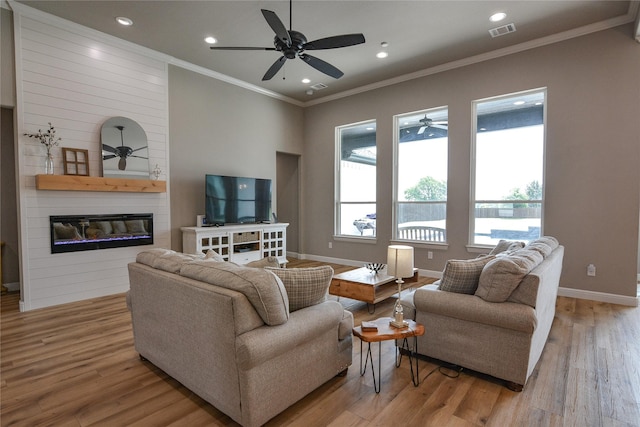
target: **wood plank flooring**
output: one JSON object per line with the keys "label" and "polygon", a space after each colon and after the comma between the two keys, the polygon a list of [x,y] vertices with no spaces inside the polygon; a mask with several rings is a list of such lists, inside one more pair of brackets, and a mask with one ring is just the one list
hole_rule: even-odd
{"label": "wood plank flooring", "polygon": [[[415,388],[411,383],[408,362],[395,369],[393,342],[383,342],[381,393],[375,394],[370,371],[361,377],[359,373],[360,341],[354,338],[353,363],[346,377],[331,380],[269,422],[268,426],[474,426],[640,426],[640,309],[590,301],[559,297],[552,330],[541,359],[523,392],[517,393],[508,390],[500,381],[472,372],[443,368],[434,360],[420,361],[420,386]],[[141,361],[134,349],[130,315],[126,307],[124,294],[116,295],[23,313],[18,312],[18,294],[1,296],[0,353],[0,425],[8,426],[233,426],[237,424],[149,363]],[[369,314],[365,303],[341,298],[340,302],[355,314],[356,323],[390,314],[395,298],[377,304],[375,314]],[[291,260],[290,267],[320,265],[315,262]],[[352,267],[333,265],[337,273]]]}

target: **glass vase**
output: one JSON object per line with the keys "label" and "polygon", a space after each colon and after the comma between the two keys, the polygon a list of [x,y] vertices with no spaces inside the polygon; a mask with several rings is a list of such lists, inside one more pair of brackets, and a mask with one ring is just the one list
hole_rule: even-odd
{"label": "glass vase", "polygon": [[45,166],[45,174],[49,175],[53,175],[54,173],[54,164],[53,157],[50,152],[47,152],[47,153],[44,166]]}

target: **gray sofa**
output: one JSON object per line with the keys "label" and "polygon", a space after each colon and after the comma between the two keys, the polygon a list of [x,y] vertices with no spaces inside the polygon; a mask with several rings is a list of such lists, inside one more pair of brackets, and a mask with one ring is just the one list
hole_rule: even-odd
{"label": "gray sofa", "polygon": [[418,288],[415,292],[403,297],[402,302],[407,317],[425,325],[425,334],[418,338],[418,350],[420,354],[492,376],[506,381],[509,388],[516,391],[521,391],[540,358],[554,318],[557,293],[562,267],[564,249],[553,237],[543,237],[520,249],[514,248],[472,260],[447,262],[441,281]]}
{"label": "gray sofa", "polygon": [[136,262],[129,264],[130,289],[127,298],[132,317],[135,347],[142,358],[149,361],[244,427],[261,425],[330,379],[346,371],[352,360],[352,338],[353,316],[337,302],[326,300],[326,294],[333,271],[329,266],[304,269],[254,268],[161,249],[154,249],[138,254]]}

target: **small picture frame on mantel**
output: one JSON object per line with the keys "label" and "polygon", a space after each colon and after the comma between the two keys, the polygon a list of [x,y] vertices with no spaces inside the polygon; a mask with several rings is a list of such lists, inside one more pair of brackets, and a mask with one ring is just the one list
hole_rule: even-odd
{"label": "small picture frame on mantel", "polygon": [[89,161],[88,150],[82,149],[66,148],[62,148],[64,168],[64,174],[67,175],[89,176]]}

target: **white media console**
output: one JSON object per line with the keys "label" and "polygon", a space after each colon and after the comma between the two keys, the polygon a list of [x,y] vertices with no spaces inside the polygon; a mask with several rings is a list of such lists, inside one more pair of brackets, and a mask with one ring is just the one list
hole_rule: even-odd
{"label": "white media console", "polygon": [[205,253],[211,249],[215,251],[229,261],[239,264],[244,264],[270,256],[276,256],[281,265],[286,263],[286,229],[289,223],[275,223],[271,224],[247,224],[204,227],[182,227],[183,253]]}

